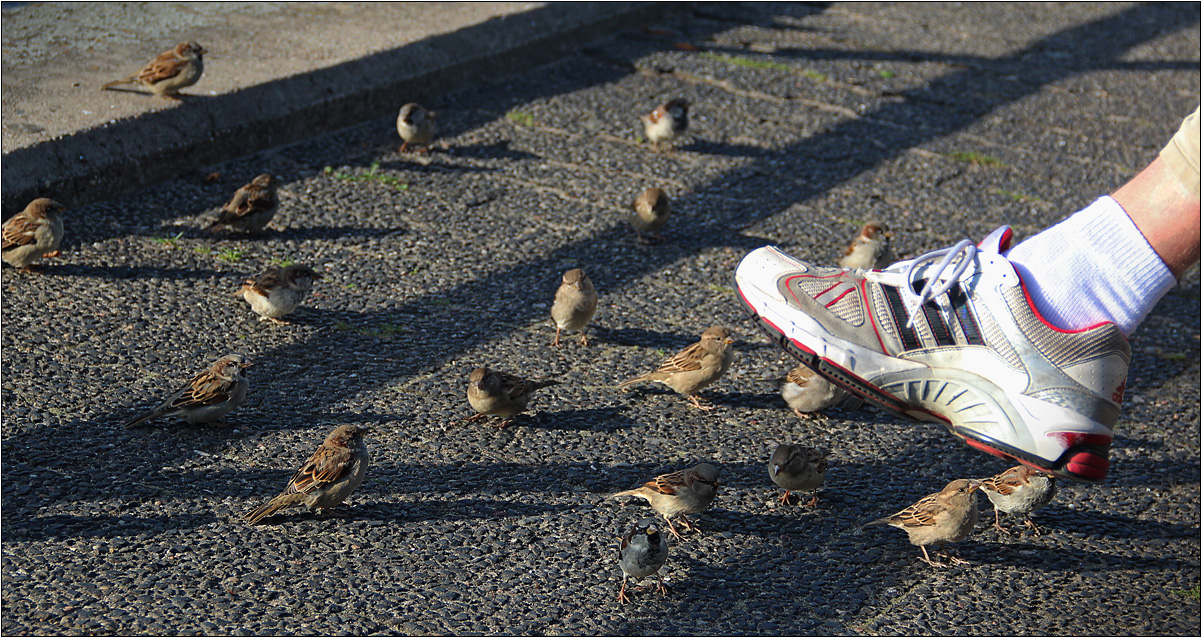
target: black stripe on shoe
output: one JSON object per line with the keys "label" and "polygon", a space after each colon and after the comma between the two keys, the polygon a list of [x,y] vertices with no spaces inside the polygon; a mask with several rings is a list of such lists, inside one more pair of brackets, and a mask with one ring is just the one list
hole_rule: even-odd
{"label": "black stripe on shoe", "polygon": [[959,323],[969,345],[985,346],[985,342],[973,312],[967,303],[968,298],[959,284],[948,293],[950,302]]}
{"label": "black stripe on shoe", "polygon": [[933,301],[929,301],[922,306],[923,314],[930,328],[938,346],[951,346],[956,345],[956,341],[952,335],[951,330],[942,313],[940,313],[938,305]]}
{"label": "black stripe on shoe", "polygon": [[915,350],[922,346],[915,330],[908,328],[909,316],[897,288],[883,284],[881,288],[886,299],[893,321],[902,343],[903,351]]}

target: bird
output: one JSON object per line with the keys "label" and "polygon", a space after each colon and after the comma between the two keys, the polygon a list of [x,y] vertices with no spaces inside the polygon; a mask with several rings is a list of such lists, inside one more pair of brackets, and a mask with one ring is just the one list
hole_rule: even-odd
{"label": "bird", "polygon": [[589,277],[579,267],[567,271],[563,274],[561,283],[556,292],[551,310],[551,315],[556,326],[556,334],[551,345],[559,347],[561,330],[579,330],[581,344],[588,347],[588,340],[584,330],[595,315],[598,302],[598,295]]}
{"label": "bird", "polygon": [[363,481],[370,460],[363,439],[368,428],[349,424],[340,426],[330,433],[310,458],[296,471],[283,491],[276,497],[245,515],[248,524],[254,525],[282,509],[293,505],[302,504],[320,515],[342,503]]}
{"label": "bird", "polygon": [[260,316],[260,321],[271,321],[278,324],[289,324],[280,318],[293,312],[311,291],[314,281],[323,278],[310,267],[301,265],[291,265],[286,267],[273,267],[254,277],[247,279],[236,293],[251,305],[252,310]]}
{"label": "bird", "polygon": [[278,204],[275,178],[270,174],[260,174],[249,183],[239,188],[231,199],[222,209],[218,216],[207,229],[213,231],[228,227],[241,231],[261,232],[275,215]]}
{"label": "bird", "polygon": [[484,367],[478,367],[470,373],[467,393],[470,405],[478,414],[466,419],[465,423],[488,419],[491,415],[504,418],[497,428],[505,428],[513,422],[513,418],[526,410],[532,395],[536,390],[561,383],[556,380],[533,381],[518,376]]}
{"label": "bird", "polygon": [[[978,521],[978,511],[973,493],[982,485],[977,480],[959,479],[949,483],[939,492],[928,495],[909,507],[888,517],[869,522],[865,526],[884,524],[898,528],[908,533],[910,543],[920,547],[924,556],[923,561],[933,567],[943,567],[948,564],[931,560],[926,546],[934,544],[939,548],[945,544],[960,541],[968,536]],[[947,555],[952,564],[968,563],[955,556]]]}
{"label": "bird", "polygon": [[712,326],[704,331],[699,342],[692,344],[666,360],[654,371],[621,382],[618,387],[623,388],[644,381],[654,381],[664,383],[686,397],[699,410],[713,410],[715,406],[702,403],[697,394],[701,389],[720,379],[732,363],[733,353],[731,346],[733,341],[727,328],[720,326]]}
{"label": "bird", "polygon": [[639,520],[621,540],[619,552],[619,565],[623,573],[623,579],[618,598],[620,603],[629,603],[630,599],[625,592],[628,577],[640,579],[656,574],[658,591],[663,595],[668,595],[662,578],[657,573],[664,564],[668,555],[668,544],[666,538],[657,527],[657,519],[649,517]]}
{"label": "bird", "polygon": [[839,406],[851,409],[858,408],[863,402],[858,398],[822,376],[807,366],[801,365],[788,372],[781,388],[782,397],[797,416],[801,418],[810,418],[808,414],[825,410],[832,407]]}
{"label": "bird", "polygon": [[215,361],[205,370],[195,376],[156,408],[126,422],[124,428],[133,428],[149,420],[164,416],[179,416],[191,424],[205,424],[217,422],[244,402],[249,388],[249,383],[243,371],[253,364],[244,354],[233,353],[222,357]]}
{"label": "bird", "polygon": [[788,504],[790,492],[794,490],[809,490],[814,491],[808,506],[813,508],[818,506],[818,490],[824,481],[827,464],[826,454],[818,450],[798,444],[786,444],[782,443],[774,450],[767,467],[770,478],[786,492],[778,500],[783,504]]}
{"label": "bird", "polygon": [[1055,498],[1057,491],[1056,478],[1021,464],[987,479],[981,479],[981,489],[993,505],[996,517],[994,527],[1001,532],[1008,532],[1008,529],[1002,526],[1000,520],[1000,512],[1023,515],[1025,525],[1032,529],[1033,534],[1040,535],[1040,529],[1030,517],[1033,512],[1049,504]]}
{"label": "bird", "polygon": [[687,519],[685,515],[700,513],[707,509],[715,498],[719,487],[719,470],[709,463],[701,463],[691,468],[660,475],[637,488],[616,493],[608,497],[636,496],[645,499],[652,508],[664,518],[672,535],[678,539],[682,538],[679,532],[674,526],[672,519],[677,518],[688,530],[697,530],[693,523]]}
{"label": "bird", "polygon": [[150,90],[154,95],[172,99],[180,99],[179,90],[195,84],[203,74],[203,55],[209,52],[196,42],[182,42],[171,49],[162,53],[140,70],[136,75],[104,84],[101,88],[105,90],[121,84],[140,84]]}
{"label": "bird", "polygon": [[661,142],[671,142],[684,135],[688,127],[688,103],[685,99],[676,98],[665,102],[649,113],[643,116],[644,129],[646,138],[659,150]]}
{"label": "bird", "polygon": [[631,212],[628,217],[631,227],[636,231],[637,241],[644,244],[648,243],[648,239],[644,237],[645,232],[658,241],[663,239],[659,232],[666,224],[671,214],[671,205],[670,200],[664,190],[652,186],[641,193],[631,204]]}
{"label": "bird", "polygon": [[890,249],[890,240],[895,236],[888,231],[886,225],[879,221],[867,222],[845,251],[844,257],[840,260],[840,267],[844,268],[868,270],[885,268],[896,261]]}
{"label": "bird", "polygon": [[436,132],[436,113],[429,111],[417,103],[407,103],[400,110],[396,122],[396,129],[403,142],[398,152],[404,153],[410,145],[421,146],[423,152],[428,151],[428,146]]}
{"label": "bird", "polygon": [[65,210],[64,206],[49,198],[37,198],[31,202],[21,211],[5,222],[0,230],[0,258],[9,265],[30,271],[32,263],[43,257],[54,257],[60,254],[58,249],[64,234],[63,222],[60,214]]}

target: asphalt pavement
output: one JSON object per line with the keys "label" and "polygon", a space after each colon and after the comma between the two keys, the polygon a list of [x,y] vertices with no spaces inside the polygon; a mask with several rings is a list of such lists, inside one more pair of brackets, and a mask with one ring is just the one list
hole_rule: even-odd
{"label": "asphalt pavement", "polygon": [[[968,566],[931,569],[898,530],[859,525],[897,511],[953,479],[997,474],[1008,464],[968,448],[937,425],[908,423],[870,408],[799,420],[784,406],[776,383],[794,364],[746,320],[734,297],[733,269],[748,251],[772,243],[809,260],[835,262],[862,222],[877,217],[892,226],[899,256],[917,255],[1010,224],[1021,240],[1118,187],[1153,157],[1200,99],[1198,4],[741,4],[693,5],[650,21],[630,20],[547,65],[489,70],[429,99],[442,133],[429,154],[400,154],[391,114],[285,145],[183,167],[178,176],[128,193],[73,201],[61,254],[37,274],[2,270],[2,632],[6,634],[1185,635],[1200,634],[1200,287],[1197,267],[1159,303],[1131,339],[1133,358],[1109,476],[1101,486],[1063,482],[1057,500],[1035,515],[1045,534],[996,532],[987,501],[975,533],[957,546]],[[651,510],[606,495],[704,460],[721,467],[723,487],[711,510],[694,518],[701,530],[669,545],[667,597],[647,589],[618,604],[617,535]],[[367,425],[372,464],[364,485],[328,519],[294,509],[262,526],[246,527],[241,515],[275,495],[331,429],[346,422]],[[168,421],[128,431],[120,423],[162,399],[213,359],[235,350],[252,357],[250,396],[222,428],[195,428]],[[737,362],[704,394],[719,408],[702,414],[665,387],[614,388],[621,379],[649,370],[717,323],[735,331]],[[562,382],[535,394],[530,413],[506,430],[468,423],[467,372],[480,365]],[[262,323],[233,293],[243,279],[281,262],[307,264],[324,275],[291,326]],[[830,452],[828,479],[816,509],[780,505],[764,466],[777,442],[799,441]],[[258,238],[200,230],[239,185],[267,170],[281,179],[281,208],[270,232]],[[563,271],[583,267],[602,295],[587,348],[572,339],[553,349],[549,307]],[[676,208],[662,244],[638,245],[623,219],[629,202],[648,185],[666,189]],[[660,153],[641,140],[640,115],[672,96],[691,101],[690,138]]]}

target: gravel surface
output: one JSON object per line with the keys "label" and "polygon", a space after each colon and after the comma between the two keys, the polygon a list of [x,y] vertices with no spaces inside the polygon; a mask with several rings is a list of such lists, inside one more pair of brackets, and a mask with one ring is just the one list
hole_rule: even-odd
{"label": "gravel surface", "polygon": [[[905,257],[1011,224],[1022,238],[1050,225],[1122,183],[1155,155],[1200,97],[1198,5],[737,5],[701,6],[673,23],[623,33],[558,63],[441,98],[436,104],[448,149],[401,157],[392,121],[379,121],[216,166],[143,192],[70,210],[63,253],[39,275],[3,270],[3,633],[8,634],[722,634],[1120,634],[1197,636],[1200,631],[1199,276],[1196,268],[1161,301],[1132,340],[1134,356],[1109,479],[1101,486],[1065,483],[1056,501],[1035,517],[1047,534],[999,534],[983,498],[981,525],[958,549],[970,566],[932,570],[898,530],[857,528],[959,478],[992,475],[1008,465],[964,446],[936,425],[906,423],[871,409],[800,421],[784,406],[774,381],[794,364],[745,320],[733,296],[733,268],[747,251],[772,242],[808,259],[833,262],[866,218],[887,220]],[[669,547],[667,598],[645,591],[618,605],[617,535],[651,510],[605,495],[703,459],[721,466],[724,486],[711,510],[695,518],[702,530]],[[326,434],[340,423],[368,423],[372,464],[363,487],[327,520],[296,509],[252,529],[240,516],[278,492]],[[162,398],[213,359],[233,350],[252,356],[250,397],[223,428],[193,428],[167,420],[127,432],[119,424]],[[651,368],[715,323],[735,330],[737,359],[726,377],[704,393],[720,407],[704,415],[661,386],[618,392],[615,382]],[[472,414],[465,397],[467,372],[480,365],[564,382],[535,394],[531,413],[506,430],[457,423]],[[233,293],[242,279],[285,260],[310,265],[326,276],[290,327],[261,323]],[[238,187],[265,170],[283,182],[278,229],[259,238],[204,234],[198,228]],[[780,506],[763,464],[783,440],[830,450],[831,466],[818,510]],[[549,308],[562,272],[584,267],[602,295],[588,349],[571,340],[553,350]],[[675,152],[657,153],[639,142],[638,116],[673,95],[692,102],[692,137]],[[667,190],[677,205],[662,245],[639,246],[622,220],[629,200],[653,184]]]}

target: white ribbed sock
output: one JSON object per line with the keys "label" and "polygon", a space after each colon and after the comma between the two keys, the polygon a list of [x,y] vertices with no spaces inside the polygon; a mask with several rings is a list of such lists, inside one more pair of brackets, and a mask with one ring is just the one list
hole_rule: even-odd
{"label": "white ribbed sock", "polygon": [[1004,254],[1015,266],[1041,315],[1051,324],[1065,330],[1079,330],[1107,320],[1116,323],[1125,335],[1130,335],[1154,306],[1176,283],[1176,279],[1118,203],[1108,195],[1062,222],[1030,238]]}

